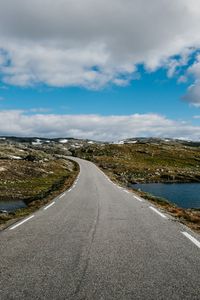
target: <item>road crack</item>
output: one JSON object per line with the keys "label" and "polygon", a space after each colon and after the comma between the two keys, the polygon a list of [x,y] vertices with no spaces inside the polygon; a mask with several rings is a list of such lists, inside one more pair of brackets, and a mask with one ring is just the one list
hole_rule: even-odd
{"label": "road crack", "polygon": [[95,221],[93,224],[92,228],[90,232],[91,236],[89,246],[87,252],[87,257],[85,261],[85,265],[83,269],[82,275],[76,288],[73,294],[74,297],[78,295],[80,291],[81,287],[83,281],[88,268],[92,246],[96,233],[99,221],[100,209],[99,198],[98,189],[97,191],[97,186],[94,187],[96,187],[97,201],[97,212],[96,216]]}

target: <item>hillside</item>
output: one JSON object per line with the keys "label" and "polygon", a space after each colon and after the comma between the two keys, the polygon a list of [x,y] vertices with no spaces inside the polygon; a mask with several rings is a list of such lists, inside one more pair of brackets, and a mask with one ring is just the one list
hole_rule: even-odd
{"label": "hillside", "polygon": [[111,173],[114,177],[116,179],[126,184],[131,183],[162,182],[200,182],[200,147],[198,143],[172,140],[146,139],[135,139],[133,140],[128,140],[118,144],[90,145],[77,149],[73,150],[72,149],[73,155],[93,161],[104,170]]}
{"label": "hillside", "polygon": [[[81,148],[72,150],[73,155],[92,161],[96,164],[114,181],[124,186],[128,187],[132,184],[137,183],[147,183],[154,182],[171,183],[200,182],[200,147],[199,143],[175,140],[148,139],[140,138],[141,139],[136,139],[121,141],[116,144],[92,145],[88,145]],[[166,211],[181,222],[196,231],[200,231],[200,209],[183,209],[170,202],[165,199],[140,191],[134,190],[135,193],[144,198],[147,199],[155,205]],[[129,191],[133,191],[133,186]]]}
{"label": "hillside", "polygon": [[12,211],[10,213],[3,209],[0,213],[0,224],[13,218],[25,215],[31,212],[45,204],[54,197],[70,186],[74,180],[78,172],[78,168],[77,165],[67,159],[66,155],[71,153],[64,149],[62,145],[48,145],[41,147],[41,145],[33,145],[26,141],[19,139],[17,140],[1,139],[0,144],[0,204],[14,201],[14,203],[24,203],[23,207],[25,208]]}
{"label": "hillside", "polygon": [[[143,138],[137,138],[120,141],[115,143],[101,142],[81,139],[65,138],[48,139],[35,137],[31,138],[7,137],[0,137],[0,201],[23,201],[28,207],[10,213],[0,212],[0,223],[3,223],[14,218],[23,216],[32,212],[46,203],[62,191],[68,188],[74,180],[78,172],[78,167],[68,160],[68,156],[72,155],[92,161],[98,165],[103,171],[109,175],[111,179],[125,186],[136,183],[144,182],[200,182],[200,144],[195,142],[165,139]],[[195,230],[200,230],[199,219],[200,221],[200,214],[198,210],[187,210],[178,208],[166,201],[147,194],[142,192],[137,192],[143,197],[168,210],[168,212]]]}

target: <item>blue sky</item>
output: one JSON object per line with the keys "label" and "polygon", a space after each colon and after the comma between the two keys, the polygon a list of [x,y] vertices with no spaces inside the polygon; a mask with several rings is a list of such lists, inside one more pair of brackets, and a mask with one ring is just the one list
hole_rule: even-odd
{"label": "blue sky", "polygon": [[0,109],[16,109],[29,110],[34,109],[46,114],[50,113],[61,114],[86,114],[115,115],[128,115],[136,113],[155,113],[164,115],[172,119],[189,120],[194,121],[193,116],[199,114],[199,109],[182,100],[190,83],[177,83],[177,78],[167,78],[166,71],[162,69],[152,73],[148,73],[143,70],[141,71],[140,78],[129,83],[127,86],[119,87],[111,85],[97,90],[92,90],[84,88],[76,87],[57,88],[44,86],[26,87],[21,87],[7,86],[3,85],[5,89],[0,90],[0,94],[3,99],[0,103]]}
{"label": "blue sky", "polygon": [[83,1],[61,0],[43,0],[43,4],[38,0],[31,0],[28,7],[25,0],[15,0],[14,16],[12,0],[0,1],[0,135],[41,136],[51,137],[62,136],[106,140],[117,140],[137,136],[150,136],[179,138],[200,140],[200,5],[198,0],[177,0],[173,2],[169,0],[147,2],[146,0],[87,0]]}

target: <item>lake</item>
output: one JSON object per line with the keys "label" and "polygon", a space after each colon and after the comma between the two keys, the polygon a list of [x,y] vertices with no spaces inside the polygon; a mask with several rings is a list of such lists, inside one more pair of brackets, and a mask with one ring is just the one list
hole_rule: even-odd
{"label": "lake", "polygon": [[8,212],[13,212],[17,210],[18,209],[25,208],[27,207],[25,203],[21,200],[17,201],[19,200],[11,201],[13,200],[9,201],[1,201],[0,199],[0,211],[6,210]]}
{"label": "lake", "polygon": [[153,195],[160,197],[162,197],[174,203],[178,206],[184,208],[200,208],[200,183],[175,183],[171,184],[165,183],[150,183],[146,184],[138,184],[130,185],[135,189],[141,189],[141,191],[147,192]]}

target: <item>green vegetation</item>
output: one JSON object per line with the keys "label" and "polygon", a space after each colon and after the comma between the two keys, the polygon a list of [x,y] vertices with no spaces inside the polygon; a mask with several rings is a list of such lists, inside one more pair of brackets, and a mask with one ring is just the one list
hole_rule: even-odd
{"label": "green vegetation", "polygon": [[200,147],[189,147],[181,144],[149,143],[137,143],[135,144],[113,145],[105,145],[103,146],[93,145],[77,149],[73,153],[74,155],[93,161],[104,170],[111,173],[116,179],[125,184],[132,183],[163,182],[200,182]]}
{"label": "green vegetation", "polygon": [[[83,140],[75,140],[71,139],[65,144],[59,143],[59,139],[48,141],[43,140],[42,143],[34,144],[35,138],[18,138],[12,137],[0,142],[0,200],[6,201],[13,200],[22,200],[27,204],[27,208],[18,210],[13,213],[0,213],[0,225],[6,223],[13,222],[13,219],[19,218],[31,213],[42,206],[55,197],[60,193],[70,187],[78,174],[79,168],[77,164],[68,160],[66,155],[74,155],[94,162],[114,181],[126,187],[130,184],[138,183],[157,182],[200,182],[200,144],[196,143],[180,141],[138,138],[131,144],[126,143],[122,145],[101,143],[101,142],[91,144]],[[164,199],[156,197],[145,192],[133,191],[163,209],[183,223],[200,232],[200,210],[188,209],[182,209]]]}
{"label": "green vegetation", "polygon": [[[126,187],[131,183],[166,182],[200,182],[200,150],[199,146],[195,147],[188,146],[180,143],[170,142],[172,143],[151,143],[142,143],[118,145],[111,145],[107,144],[103,146],[96,145],[92,145],[77,149],[73,151],[73,155],[92,161],[96,164],[114,181]],[[130,189],[143,198],[148,200],[182,222],[194,230],[200,232],[200,210],[196,209],[184,209],[180,208],[166,200],[141,191]]]}
{"label": "green vegetation", "polygon": [[163,198],[154,196],[154,195],[147,193],[142,191],[134,190],[134,192],[143,198],[146,199],[162,209],[163,209],[172,216],[179,220],[182,223],[188,226],[192,229],[198,232],[200,232],[200,209],[185,209],[177,207],[176,205]]}
{"label": "green vegetation", "polygon": [[0,225],[10,220],[24,216],[34,211],[47,203],[57,195],[71,186],[79,171],[79,167],[76,163],[60,157],[55,151],[51,154],[41,150],[35,150],[28,147],[20,149],[14,145],[10,145],[0,144],[0,201],[18,200],[22,200],[26,203],[27,208],[18,210],[12,213],[0,213]]}

